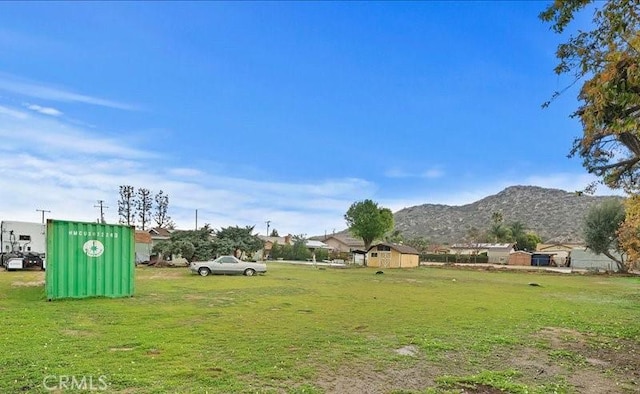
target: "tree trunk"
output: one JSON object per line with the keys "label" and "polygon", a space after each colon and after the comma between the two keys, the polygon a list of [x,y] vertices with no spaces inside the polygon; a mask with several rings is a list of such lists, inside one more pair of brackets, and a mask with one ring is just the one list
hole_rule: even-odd
{"label": "tree trunk", "polygon": [[609,252],[607,251],[606,251],[602,253],[617,264],[618,270],[621,273],[626,273],[629,271],[628,270],[622,259],[618,259]]}

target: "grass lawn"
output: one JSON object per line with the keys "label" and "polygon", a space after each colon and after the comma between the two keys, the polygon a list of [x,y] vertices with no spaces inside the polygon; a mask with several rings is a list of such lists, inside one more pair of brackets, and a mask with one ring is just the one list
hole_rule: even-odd
{"label": "grass lawn", "polygon": [[593,275],[574,275],[432,268],[387,271],[377,276],[374,269],[319,269],[309,266],[270,264],[267,275],[254,277],[213,276],[205,278],[190,274],[186,269],[136,268],[136,295],[131,298],[45,301],[43,272],[0,272],[0,392],[46,392],[48,388],[105,389],[109,392],[144,393],[190,392],[201,393],[271,392],[276,393],[495,393],[501,391],[517,393],[620,393],[640,391],[640,278]]}

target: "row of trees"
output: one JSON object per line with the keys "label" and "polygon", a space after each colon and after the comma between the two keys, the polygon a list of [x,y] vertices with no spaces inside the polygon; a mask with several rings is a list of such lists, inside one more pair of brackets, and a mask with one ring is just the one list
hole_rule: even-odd
{"label": "row of trees", "polygon": [[143,230],[148,229],[151,223],[155,222],[158,227],[173,228],[174,223],[168,213],[169,201],[169,196],[161,190],[153,196],[151,191],[146,188],[135,188],[129,185],[123,185],[119,187],[118,213],[120,224],[135,225]]}
{"label": "row of trees", "polygon": [[201,228],[196,230],[180,231],[173,232],[169,240],[161,242],[154,246],[152,252],[163,256],[180,255],[189,261],[204,261],[213,259],[217,256],[222,255],[232,255],[239,257],[246,255],[250,255],[259,250],[263,247],[263,242],[258,236],[253,234],[254,226],[239,227],[235,226],[226,227],[216,231],[207,224]]}

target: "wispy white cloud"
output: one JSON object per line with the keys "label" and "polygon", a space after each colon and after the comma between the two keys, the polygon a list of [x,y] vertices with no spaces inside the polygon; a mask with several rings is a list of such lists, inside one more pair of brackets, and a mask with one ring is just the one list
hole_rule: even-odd
{"label": "wispy white cloud", "polygon": [[59,116],[63,115],[63,112],[54,108],[50,107],[44,107],[39,105],[33,104],[25,104],[26,108],[27,108],[31,110],[45,115],[54,116]]}
{"label": "wispy white cloud", "polygon": [[67,123],[64,117],[42,116],[37,112],[0,106],[0,137],[4,142],[0,147],[0,189],[12,191],[10,199],[5,199],[0,206],[0,219],[36,221],[40,219],[35,208],[51,209],[50,217],[77,220],[92,221],[97,218],[96,199],[104,200],[107,206],[106,217],[109,222],[117,222],[118,187],[124,184],[149,188],[155,192],[163,189],[170,197],[170,213],[180,228],[191,228],[194,224],[195,209],[199,210],[199,224],[209,223],[218,228],[231,225],[256,225],[256,231],[265,232],[261,225],[269,219],[273,226],[283,232],[313,235],[344,228],[343,214],[353,201],[369,197],[375,193],[375,185],[365,180],[354,178],[332,178],[315,181],[286,182],[228,176],[224,166],[207,166],[207,171],[188,166],[170,167],[148,163],[148,158],[159,154],[137,148],[130,140],[104,138],[98,130]]}
{"label": "wispy white cloud", "polygon": [[171,168],[173,169],[169,169],[168,174],[178,177],[198,177],[203,175],[204,174],[201,170],[190,168]]}
{"label": "wispy white cloud", "polygon": [[444,174],[443,170],[433,168],[435,169],[429,169],[422,173],[422,178],[434,179],[442,177]]}
{"label": "wispy white cloud", "polygon": [[387,169],[384,173],[384,176],[390,178],[406,178],[412,176],[409,173],[399,168],[395,167]]}
{"label": "wispy white cloud", "polygon": [[53,153],[57,152],[90,154],[98,156],[110,155],[116,157],[153,157],[154,155],[146,151],[129,147],[119,141],[101,136],[95,131],[89,132],[81,128],[65,123],[54,117],[35,116],[29,113],[15,109],[0,106],[0,135],[5,143],[23,144],[28,146],[28,151],[36,151]]}
{"label": "wispy white cloud", "polygon": [[388,169],[384,172],[384,176],[388,178],[395,178],[399,179],[406,178],[414,178],[433,179],[440,178],[445,175],[444,171],[441,169],[436,167],[427,169],[423,171],[408,171],[399,167],[393,167]]}
{"label": "wispy white cloud", "polygon": [[5,118],[9,117],[10,118],[23,120],[28,118],[27,114],[21,111],[2,106],[0,106],[0,116],[4,116]]}
{"label": "wispy white cloud", "polygon": [[71,102],[87,104],[118,109],[125,110],[138,110],[138,107],[130,104],[74,92],[64,88],[54,87],[41,83],[26,80],[9,75],[4,73],[0,73],[0,90],[19,95],[46,100],[62,102]]}

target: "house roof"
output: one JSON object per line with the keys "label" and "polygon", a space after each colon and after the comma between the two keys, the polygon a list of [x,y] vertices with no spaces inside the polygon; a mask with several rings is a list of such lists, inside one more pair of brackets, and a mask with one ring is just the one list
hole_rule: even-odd
{"label": "house roof", "polygon": [[287,244],[287,239],[291,240],[291,238],[287,236],[288,237],[278,237],[268,236],[258,235],[258,239],[259,238],[265,242],[269,242],[273,244],[277,243],[281,245]]}
{"label": "house roof", "polygon": [[364,242],[360,239],[355,238],[348,235],[340,234],[332,234],[334,235],[329,235],[325,237],[320,237],[322,238],[318,239],[326,243],[326,242],[332,238],[350,247],[364,247]]}
{"label": "house roof", "polygon": [[306,241],[306,245],[308,248],[319,249],[331,249],[331,247],[323,242],[315,240],[311,240],[311,239]]}
{"label": "house roof", "polygon": [[575,238],[569,235],[560,235],[553,238],[545,240],[543,243],[546,244],[582,244],[585,242],[579,238]]}
{"label": "house roof", "polygon": [[472,243],[468,244],[467,243],[463,244],[455,244],[451,245],[450,249],[509,249],[511,248],[516,244],[512,243]]}
{"label": "house roof", "polygon": [[577,243],[553,243],[551,244],[541,243],[537,245],[537,250],[542,251],[547,250],[560,251],[569,251],[577,247],[585,246],[583,245],[585,244]]}
{"label": "house roof", "polygon": [[165,228],[159,227],[154,227],[149,230],[149,232],[152,236],[154,235],[162,237],[170,237],[171,233],[171,231]]}
{"label": "house roof", "polygon": [[410,246],[406,245],[402,245],[384,242],[382,242],[371,246],[367,251],[367,252],[374,248],[380,245],[387,246],[403,254],[412,254],[419,255],[420,253],[414,248]]}

